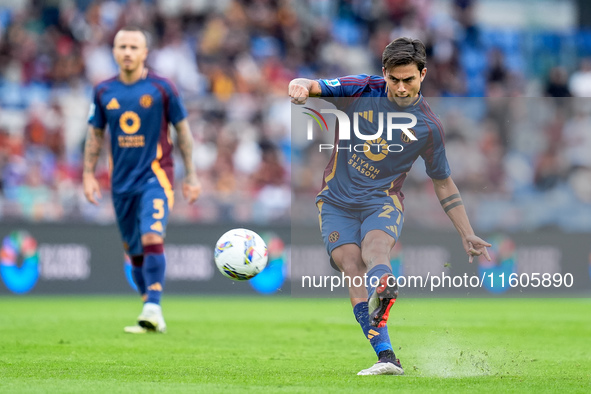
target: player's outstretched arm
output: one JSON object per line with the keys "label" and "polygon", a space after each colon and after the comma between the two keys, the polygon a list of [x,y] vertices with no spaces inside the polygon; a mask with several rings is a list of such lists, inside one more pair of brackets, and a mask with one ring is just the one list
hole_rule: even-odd
{"label": "player's outstretched arm", "polygon": [[317,80],[313,80],[302,78],[296,78],[291,81],[288,88],[288,93],[291,98],[291,102],[295,104],[305,104],[309,96],[310,97],[317,97],[321,95],[321,89],[320,85]]}
{"label": "player's outstretched arm", "polygon": [[185,176],[182,188],[183,196],[190,204],[197,200],[201,192],[201,184],[198,178],[192,161],[193,143],[193,139],[188,122],[185,118],[183,120],[174,125],[177,132],[178,147],[179,147],[185,169]]}
{"label": "player's outstretched arm", "polygon": [[104,129],[96,128],[90,125],[85,144],[84,157],[83,180],[83,186],[84,194],[88,201],[98,206],[98,199],[102,198],[98,181],[95,176],[96,165],[99,158],[104,137]]}
{"label": "player's outstretched arm", "polygon": [[442,180],[432,179],[434,186],[435,192],[444,210],[454,225],[461,237],[463,246],[469,257],[469,262],[472,263],[474,256],[484,255],[490,262],[490,257],[486,248],[492,245],[475,235],[471,226],[458,189],[451,177]]}

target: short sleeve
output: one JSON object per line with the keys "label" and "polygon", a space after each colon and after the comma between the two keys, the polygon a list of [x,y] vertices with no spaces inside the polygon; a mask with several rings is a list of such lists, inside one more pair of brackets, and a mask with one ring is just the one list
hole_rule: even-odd
{"label": "short sleeve", "polygon": [[362,74],[360,75],[354,75],[336,78],[334,79],[321,79],[317,80],[321,88],[321,97],[358,97],[369,87],[372,76]]}
{"label": "short sleeve", "polygon": [[168,109],[170,122],[174,125],[181,121],[187,117],[187,111],[178,92],[172,83],[170,81],[169,90],[169,98]]}
{"label": "short sleeve", "polygon": [[420,156],[425,160],[426,172],[429,177],[433,179],[442,180],[447,178],[451,175],[451,171],[446,156],[444,142],[443,138],[444,138],[443,128],[439,122],[429,124],[429,133],[427,142]]}
{"label": "short sleeve", "polygon": [[105,114],[100,101],[101,91],[96,87],[94,93],[93,98],[93,102],[92,102],[89,110],[89,114],[88,123],[92,126],[99,129],[104,129],[106,125],[106,119]]}

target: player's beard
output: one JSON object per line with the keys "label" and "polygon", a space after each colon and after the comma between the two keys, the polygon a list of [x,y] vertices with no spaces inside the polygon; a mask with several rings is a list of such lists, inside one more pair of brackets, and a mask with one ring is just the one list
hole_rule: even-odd
{"label": "player's beard", "polygon": [[128,60],[124,59],[122,63],[122,70],[123,70],[128,73],[132,73],[136,71],[142,65],[138,62],[134,62],[134,61],[130,59]]}

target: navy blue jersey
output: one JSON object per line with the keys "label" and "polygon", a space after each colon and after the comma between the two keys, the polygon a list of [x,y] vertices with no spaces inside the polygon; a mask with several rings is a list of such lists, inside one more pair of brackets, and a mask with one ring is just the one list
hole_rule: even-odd
{"label": "navy blue jersey", "polygon": [[[339,139],[339,121],[335,133],[335,148],[324,172],[323,187],[317,199],[345,208],[361,209],[382,204],[385,196],[390,197],[399,210],[403,210],[401,188],[408,172],[417,158],[421,156],[425,162],[427,175],[435,179],[444,179],[450,176],[450,169],[445,155],[443,126],[420,93],[416,101],[408,107],[401,107],[387,99],[387,84],[382,76],[356,75],[329,80],[319,80],[321,96],[327,98],[336,105],[338,109],[346,113],[351,121],[350,140]],[[405,133],[400,129],[394,129],[388,139],[386,131],[388,113],[413,114],[418,122]],[[362,135],[374,135],[379,132],[380,117],[384,128],[381,136],[369,141],[359,138],[353,131],[354,113],[357,113],[358,129]],[[409,118],[396,118],[392,123],[408,124]],[[408,133],[415,135],[416,141],[409,138]]]}
{"label": "navy blue jersey", "polygon": [[115,77],[100,83],[95,87],[94,98],[90,113],[89,124],[97,128],[104,129],[107,125],[110,133],[113,164],[112,169],[112,194],[123,194],[139,192],[149,183],[158,181],[172,199],[173,170],[172,145],[169,134],[169,123],[176,124],[187,117],[187,113],[174,86],[170,81],[149,72],[146,77],[132,84],[125,84]]}

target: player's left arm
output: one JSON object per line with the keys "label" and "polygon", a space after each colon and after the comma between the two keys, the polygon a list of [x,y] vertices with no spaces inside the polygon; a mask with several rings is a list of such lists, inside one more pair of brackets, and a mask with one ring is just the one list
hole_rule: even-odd
{"label": "player's left arm", "polygon": [[475,235],[470,223],[462,200],[459,191],[452,178],[449,176],[441,180],[432,178],[435,192],[443,209],[454,225],[461,237],[463,246],[469,257],[469,262],[472,263],[474,256],[484,255],[490,262],[490,257],[486,248],[492,245]]}
{"label": "player's left arm", "polygon": [[184,198],[190,203],[192,203],[197,200],[201,192],[201,184],[198,178],[192,161],[193,143],[193,139],[187,119],[183,119],[174,125],[177,133],[177,142],[182,157],[185,170],[185,176],[182,188]]}

